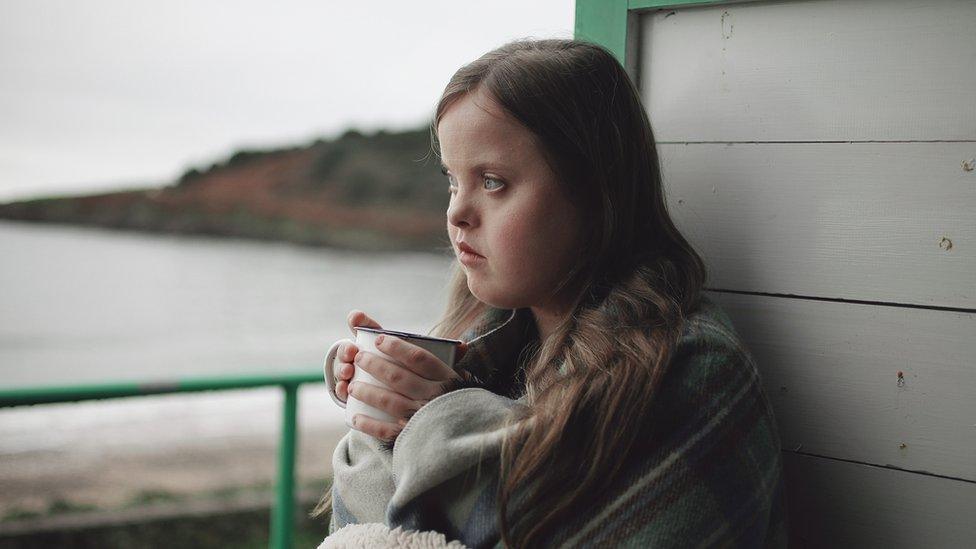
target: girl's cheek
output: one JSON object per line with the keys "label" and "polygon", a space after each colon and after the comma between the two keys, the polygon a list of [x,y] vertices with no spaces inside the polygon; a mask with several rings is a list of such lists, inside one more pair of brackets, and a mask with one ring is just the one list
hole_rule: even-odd
{"label": "girl's cheek", "polygon": [[524,239],[530,239],[534,237],[524,224],[524,217],[517,214],[505,216],[505,222],[494,228],[494,232],[492,240],[497,244],[505,247],[505,244]]}

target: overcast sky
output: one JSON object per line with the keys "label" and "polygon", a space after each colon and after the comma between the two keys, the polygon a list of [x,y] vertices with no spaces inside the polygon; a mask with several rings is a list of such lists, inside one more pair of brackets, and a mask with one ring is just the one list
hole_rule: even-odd
{"label": "overcast sky", "polygon": [[455,69],[515,37],[572,37],[575,0],[409,1],[364,2],[316,0],[279,2],[232,1],[0,0],[0,201],[44,195],[83,194],[91,191],[169,183],[191,166],[206,166],[240,148],[303,144],[317,137],[333,137],[351,126],[366,131],[415,127],[428,122],[440,92]]}

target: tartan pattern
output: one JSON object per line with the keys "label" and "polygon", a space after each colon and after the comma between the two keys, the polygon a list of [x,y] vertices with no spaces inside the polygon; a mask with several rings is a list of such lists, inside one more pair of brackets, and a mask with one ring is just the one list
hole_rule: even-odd
{"label": "tartan pattern", "polygon": [[[689,546],[786,547],[786,506],[778,432],[754,360],[719,306],[704,296],[701,309],[688,318],[648,420],[653,422],[650,436],[629,456],[622,475],[592,496],[590,507],[546,541],[545,546],[682,547]],[[333,498],[336,508],[329,532],[350,522],[384,521],[388,526],[421,531],[436,530],[471,547],[500,547],[495,496],[502,421],[522,401],[511,399],[519,354],[537,336],[529,310],[491,310],[486,315],[483,323],[464,337],[479,334],[457,366],[472,373],[483,388],[469,386],[435,398],[410,419],[391,452],[368,436],[353,430],[341,441],[333,460],[334,471]],[[384,474],[393,476],[386,491],[360,489],[365,485],[376,486]]]}

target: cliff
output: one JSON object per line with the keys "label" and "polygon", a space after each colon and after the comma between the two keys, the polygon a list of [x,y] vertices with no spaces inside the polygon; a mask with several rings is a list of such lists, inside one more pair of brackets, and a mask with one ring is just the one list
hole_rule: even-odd
{"label": "cliff", "polygon": [[159,189],[103,193],[84,196],[39,198],[0,204],[0,219],[64,223],[155,232],[218,235],[288,241],[303,244],[374,250],[410,249],[431,251],[448,245],[444,216],[449,197],[446,180],[440,172],[438,157],[431,151],[429,131],[425,129],[393,133],[382,131],[368,136],[352,130],[333,140],[318,140],[308,145],[276,150],[239,151],[226,160],[202,169],[193,167],[173,183]]}

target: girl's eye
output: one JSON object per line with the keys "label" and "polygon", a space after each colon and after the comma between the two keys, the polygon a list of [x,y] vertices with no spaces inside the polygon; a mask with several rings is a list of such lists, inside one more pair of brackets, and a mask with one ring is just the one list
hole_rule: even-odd
{"label": "girl's eye", "polygon": [[446,169],[442,167],[441,169],[441,173],[448,178],[448,183],[450,193],[456,192],[457,184],[453,177]]}
{"label": "girl's eye", "polygon": [[[504,187],[505,183],[500,180],[493,177],[483,177],[484,189],[491,191],[497,190]],[[458,187],[458,183],[454,177],[446,168],[442,167],[441,169],[441,173],[448,178],[449,192],[453,193],[457,192]]]}
{"label": "girl's eye", "polygon": [[[487,190],[494,190],[503,187],[504,183],[497,179],[490,177],[484,177],[484,185]],[[492,184],[493,182],[496,186],[492,189]]]}

